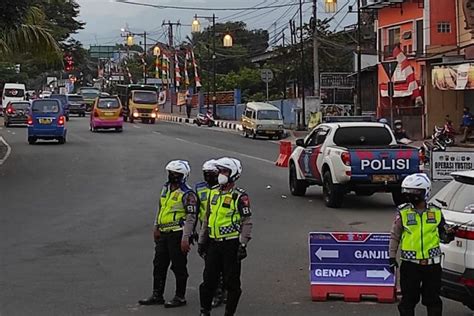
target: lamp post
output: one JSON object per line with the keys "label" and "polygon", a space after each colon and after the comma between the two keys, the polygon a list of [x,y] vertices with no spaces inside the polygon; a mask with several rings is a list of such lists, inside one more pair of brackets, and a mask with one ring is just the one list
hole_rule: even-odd
{"label": "lamp post", "polygon": [[[127,32],[125,36],[128,49],[134,44],[134,36],[140,36],[144,38],[144,42],[143,63],[143,72],[144,84],[148,83],[147,82],[147,78],[146,63],[147,50],[146,46],[147,34],[145,30],[143,33],[134,33],[124,29],[121,29],[122,32],[126,31]],[[124,37],[123,34],[122,37]]]}
{"label": "lamp post", "polygon": [[[208,20],[213,23],[212,24],[213,39],[212,40],[213,51],[212,56],[213,79],[213,95],[212,99],[213,109],[213,114],[215,117],[217,113],[216,108],[217,110],[216,82],[216,54],[215,56],[216,48],[216,43],[215,36],[216,38],[215,25],[215,21],[217,18],[214,13],[212,16],[201,16],[195,15],[192,24],[192,32],[196,32],[194,33],[200,32],[200,25],[199,18],[203,18]],[[209,95],[208,93],[208,97],[209,99]]]}

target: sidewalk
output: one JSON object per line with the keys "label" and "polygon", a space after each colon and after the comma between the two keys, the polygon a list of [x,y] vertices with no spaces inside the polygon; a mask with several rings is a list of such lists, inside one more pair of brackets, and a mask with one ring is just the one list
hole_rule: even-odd
{"label": "sidewalk", "polygon": [[[169,104],[165,104],[164,106],[160,106],[159,111],[158,119],[162,120],[183,123],[187,123],[194,124],[195,119],[198,114],[198,108],[193,108],[191,112],[191,116],[188,120],[186,113],[186,106],[175,106],[174,105],[172,109]],[[220,120],[215,120],[216,126],[222,128],[239,131],[241,131],[242,127],[240,121]]]}

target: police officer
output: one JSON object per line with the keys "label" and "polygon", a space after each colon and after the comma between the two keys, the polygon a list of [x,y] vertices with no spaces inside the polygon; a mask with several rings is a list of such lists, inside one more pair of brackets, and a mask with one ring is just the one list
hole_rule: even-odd
{"label": "police officer", "polygon": [[[208,205],[208,200],[210,196],[211,189],[218,185],[218,177],[219,171],[216,166],[216,160],[212,159],[205,162],[202,168],[203,173],[204,181],[196,184],[195,192],[197,193],[199,201],[199,219],[202,225],[205,219]],[[226,294],[224,288],[222,270],[219,274],[219,279],[216,291],[214,297],[212,301],[212,308],[217,307],[221,305],[225,300]]]}
{"label": "police officer", "polygon": [[[197,210],[197,197],[190,187],[186,184],[186,180],[190,173],[190,167],[187,161],[179,160],[175,160],[168,163],[166,167],[168,174],[168,180],[163,187],[161,191],[160,201],[155,221],[154,235],[155,243],[155,255],[153,263],[154,267],[153,272],[153,294],[149,298],[138,301],[142,305],[160,305],[164,304],[166,308],[178,307],[186,304],[185,295],[188,275],[187,268],[187,254],[190,249],[190,240],[195,226]],[[171,261],[171,269],[174,273],[176,281],[176,288],[175,297],[171,300],[165,303],[163,296],[165,287],[167,272]]]}
{"label": "police officer", "polygon": [[392,272],[397,268],[396,254],[399,247],[401,251],[400,281],[402,298],[398,308],[401,316],[413,316],[415,307],[422,295],[422,304],[427,307],[428,316],[435,316],[442,315],[442,302],[440,298],[441,276],[442,271],[440,263],[441,257],[440,242],[448,243],[454,239],[454,230],[447,226],[440,209],[427,203],[431,189],[431,182],[425,174],[418,173],[406,177],[402,183],[402,192],[410,203],[400,205],[391,232],[391,238],[389,248],[389,261]]}
{"label": "police officer", "polygon": [[225,312],[225,316],[231,316],[235,313],[241,293],[241,283],[240,279],[241,269],[241,262],[247,255],[246,248],[251,236],[252,225],[251,218],[251,213],[248,196],[244,190],[236,187],[235,183],[240,176],[242,169],[240,161],[232,158],[222,158],[217,160],[216,165],[219,170],[218,180],[219,186],[211,191],[208,210],[200,232],[198,247],[199,254],[205,258],[204,280],[200,287],[201,315],[205,316],[209,315],[212,308],[212,300],[218,283],[219,271],[223,270],[224,282],[227,292],[227,300]]}

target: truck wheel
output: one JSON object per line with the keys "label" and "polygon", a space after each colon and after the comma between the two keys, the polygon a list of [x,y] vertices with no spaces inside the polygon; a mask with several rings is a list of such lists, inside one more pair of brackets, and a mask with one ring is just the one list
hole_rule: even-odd
{"label": "truck wheel", "polygon": [[257,135],[255,130],[252,130],[252,138],[255,139],[256,139]]}
{"label": "truck wheel", "polygon": [[306,192],[308,186],[307,181],[297,179],[296,170],[296,166],[292,163],[291,162],[289,173],[289,181],[290,191],[292,195],[297,196],[304,196]]}
{"label": "truck wheel", "polygon": [[150,124],[155,124],[156,120],[155,118],[154,118],[150,120]]}
{"label": "truck wheel", "polygon": [[133,116],[130,116],[130,123],[134,123],[134,119]]}
{"label": "truck wheel", "polygon": [[342,203],[343,203],[344,193],[341,186],[333,184],[331,175],[329,171],[325,171],[323,178],[323,195],[326,206],[332,208],[337,208],[341,207]]}
{"label": "truck wheel", "polygon": [[402,193],[401,194],[401,189],[399,189],[395,191],[392,191],[392,198],[395,205],[398,206],[404,203],[406,203],[406,201]]}
{"label": "truck wheel", "polygon": [[243,130],[243,136],[246,138],[250,137],[249,136],[245,128]]}

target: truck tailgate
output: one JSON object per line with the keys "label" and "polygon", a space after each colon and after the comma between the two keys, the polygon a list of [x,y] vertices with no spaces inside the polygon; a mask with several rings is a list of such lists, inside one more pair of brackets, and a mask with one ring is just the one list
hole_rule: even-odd
{"label": "truck tailgate", "polygon": [[[418,150],[415,148],[401,147],[382,149],[383,148],[370,149],[356,149],[358,148],[348,149],[351,159],[351,173],[353,178],[356,178],[370,180],[374,181],[374,176],[382,182],[388,181],[390,182],[399,181],[406,176],[420,171],[419,158]],[[384,175],[395,175],[395,177],[384,177]]]}

